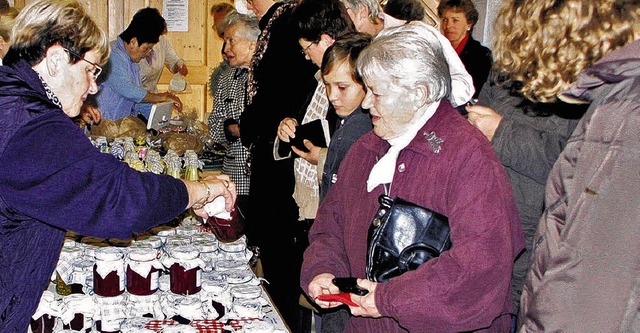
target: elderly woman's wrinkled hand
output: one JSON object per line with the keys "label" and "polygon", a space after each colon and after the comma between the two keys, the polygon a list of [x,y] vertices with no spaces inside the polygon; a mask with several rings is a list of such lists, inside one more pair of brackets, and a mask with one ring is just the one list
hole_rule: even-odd
{"label": "elderly woman's wrinkled hand", "polygon": [[359,296],[353,293],[351,296],[352,301],[358,305],[356,306],[348,306],[351,312],[354,316],[358,316],[374,318],[378,318],[382,316],[377,308],[375,303],[375,299],[376,289],[379,283],[370,281],[366,279],[358,279],[357,282],[359,286],[368,290],[369,292],[363,296]]}
{"label": "elderly woman's wrinkled hand", "polygon": [[495,134],[497,128],[502,120],[502,116],[497,113],[497,112],[490,108],[478,105],[471,106],[467,106],[466,109],[468,112],[467,118],[472,125],[480,130],[487,138],[490,142],[492,140]]}
{"label": "elderly woman's wrinkled hand", "polygon": [[295,138],[296,127],[298,124],[296,120],[292,118],[284,118],[280,123],[277,131],[277,135],[280,140],[289,143],[291,138]]}
{"label": "elderly woman's wrinkled hand", "polygon": [[83,106],[80,111],[80,116],[83,121],[88,125],[99,124],[101,120],[101,111],[97,108],[91,105],[83,105]]}
{"label": "elderly woman's wrinkled hand", "polygon": [[224,197],[225,203],[225,210],[229,212],[233,210],[237,196],[236,186],[234,182],[231,181],[229,176],[225,174],[209,176],[197,181],[206,187],[205,189],[208,193],[201,196],[201,203],[193,205],[194,214],[204,218],[210,217],[204,209],[204,204],[211,202],[215,199],[220,196]]}
{"label": "elderly woman's wrinkled hand", "polygon": [[333,284],[332,280],[335,276],[329,273],[323,273],[318,275],[309,283],[308,290],[308,295],[313,299],[316,304],[322,308],[331,308],[343,305],[343,303],[337,302],[331,302],[318,300],[318,297],[323,294],[336,294],[340,292],[337,286]]}
{"label": "elderly woman's wrinkled hand", "polygon": [[79,126],[80,128],[85,129],[85,127],[100,123],[101,119],[101,111],[95,107],[91,105],[83,105],[80,110],[80,114],[76,117],[72,118],[75,124]]}

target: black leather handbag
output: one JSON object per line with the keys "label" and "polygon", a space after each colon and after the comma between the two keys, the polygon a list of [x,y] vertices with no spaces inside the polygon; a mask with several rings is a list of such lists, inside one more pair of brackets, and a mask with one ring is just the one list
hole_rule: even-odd
{"label": "black leather handbag", "polygon": [[367,279],[377,282],[386,282],[391,278],[402,274],[407,271],[414,270],[427,261],[438,256],[443,252],[451,248],[450,229],[448,222],[448,218],[440,214],[397,197],[395,199],[383,194],[378,199],[380,206],[373,220],[368,232],[368,247],[366,273]]}

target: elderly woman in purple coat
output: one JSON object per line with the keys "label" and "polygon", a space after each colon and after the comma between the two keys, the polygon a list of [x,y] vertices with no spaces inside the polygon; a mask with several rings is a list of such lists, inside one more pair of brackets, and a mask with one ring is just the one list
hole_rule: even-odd
{"label": "elderly woman in purple coat", "polygon": [[[514,259],[525,245],[514,200],[506,173],[487,139],[454,110],[446,98],[451,92],[450,74],[441,46],[434,32],[420,22],[412,23],[383,31],[360,55],[357,66],[367,88],[362,107],[370,109],[374,129],[359,139],[346,156],[337,174],[337,180],[320,206],[316,221],[310,231],[310,245],[305,254],[300,285],[320,307],[329,308],[344,305],[336,301],[321,301],[319,295],[339,293],[339,289],[331,282],[334,277],[357,277],[357,284],[369,292],[364,296],[350,295],[354,305],[349,306],[351,316],[346,328],[346,332],[446,332],[473,331],[508,332],[511,325],[510,277]],[[378,197],[382,194],[401,198],[448,216],[451,232],[452,248],[415,269],[381,283],[366,280],[367,232],[378,207]]]}

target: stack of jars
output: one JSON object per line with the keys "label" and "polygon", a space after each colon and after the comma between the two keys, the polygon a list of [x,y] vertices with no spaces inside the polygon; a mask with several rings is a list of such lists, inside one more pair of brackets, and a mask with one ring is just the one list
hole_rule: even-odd
{"label": "stack of jars", "polygon": [[[178,316],[189,320],[200,319],[218,319],[226,314],[234,316],[234,309],[245,315],[258,316],[260,311],[253,300],[260,295],[260,283],[247,265],[250,253],[246,248],[246,237],[231,243],[220,243],[212,233],[201,232],[197,226],[187,225],[175,228],[162,227],[133,240],[123,240],[116,244],[108,240],[84,237],[81,242],[67,241],[63,247],[55,273],[52,278],[56,286],[45,293],[31,323],[32,332],[59,332],[63,330],[78,332],[118,332],[133,319],[151,318],[162,319]],[[241,285],[252,285],[249,294],[232,288]]]}

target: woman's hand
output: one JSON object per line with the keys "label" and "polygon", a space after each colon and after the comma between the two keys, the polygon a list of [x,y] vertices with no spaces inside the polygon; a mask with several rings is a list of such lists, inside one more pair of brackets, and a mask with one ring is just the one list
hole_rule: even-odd
{"label": "woman's hand", "polygon": [[482,132],[487,138],[490,142],[493,138],[496,130],[502,120],[502,116],[490,108],[478,105],[474,105],[472,106],[467,106],[466,109],[468,112],[467,118],[471,124]]}
{"label": "woman's hand", "polygon": [[295,138],[295,131],[298,124],[296,120],[292,118],[284,118],[280,123],[278,127],[277,134],[278,138],[284,142],[289,143],[291,138]]}
{"label": "woman's hand", "polygon": [[316,304],[322,308],[331,308],[343,305],[343,303],[339,302],[332,302],[322,301],[316,298],[323,294],[336,294],[340,292],[337,286],[332,283],[332,280],[335,276],[329,273],[323,273],[316,276],[309,284],[308,291],[309,289],[309,296],[313,299]]}
{"label": "woman's hand", "polygon": [[199,181],[189,181],[183,180],[187,188],[189,195],[189,204],[187,208],[193,208],[196,215],[205,218],[209,217],[207,213],[203,209],[205,205],[220,196],[223,196],[225,200],[225,209],[230,212],[233,209],[237,195],[235,183],[231,182],[228,175],[222,174],[203,178]]}
{"label": "woman's hand", "polygon": [[91,105],[87,104],[83,105],[80,111],[80,117],[85,124],[91,125],[95,124],[99,124],[101,120],[101,111],[97,108]]}
{"label": "woman's hand", "polygon": [[314,144],[310,141],[304,138],[303,142],[305,146],[310,152],[305,152],[292,145],[291,147],[293,152],[313,165],[317,165],[318,163],[320,152],[322,148],[318,146],[312,145]]}
{"label": "woman's hand", "polygon": [[351,294],[351,300],[359,306],[349,306],[350,311],[354,316],[358,316],[374,318],[378,318],[382,316],[378,310],[375,303],[375,294],[377,286],[380,283],[370,281],[366,279],[357,279],[357,284],[361,287],[366,289],[369,291],[366,295],[362,296]]}
{"label": "woman's hand", "polygon": [[186,65],[187,64],[182,63],[178,68],[177,72],[179,72],[182,76],[186,76],[188,73],[188,69]]}
{"label": "woman's hand", "polygon": [[158,94],[164,98],[163,102],[172,102],[174,103],[174,107],[179,111],[177,112],[182,112],[183,106],[183,105],[180,99],[175,95],[171,93],[167,92]]}

